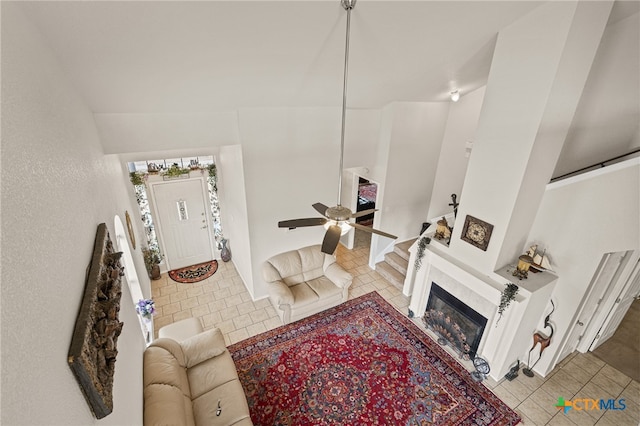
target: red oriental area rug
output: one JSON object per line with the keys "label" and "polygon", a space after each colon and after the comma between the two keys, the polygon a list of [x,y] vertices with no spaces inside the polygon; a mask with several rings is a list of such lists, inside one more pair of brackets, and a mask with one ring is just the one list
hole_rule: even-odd
{"label": "red oriental area rug", "polygon": [[346,302],[334,308],[242,341],[229,347],[246,394],[253,423],[260,426],[281,425],[488,425],[517,425],[520,421],[519,416],[483,385],[475,382],[464,368],[416,325],[386,302],[381,296],[374,292]]}
{"label": "red oriental area rug", "polygon": [[168,272],[169,277],[173,280],[180,283],[193,283],[205,280],[211,276],[217,271],[218,265],[216,260],[210,261],[174,270]]}

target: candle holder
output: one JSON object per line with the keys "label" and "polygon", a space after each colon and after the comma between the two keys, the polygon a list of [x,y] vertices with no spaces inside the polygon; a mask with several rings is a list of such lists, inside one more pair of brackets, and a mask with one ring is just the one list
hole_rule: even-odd
{"label": "candle holder", "polygon": [[490,371],[490,367],[487,361],[484,359],[476,356],[473,360],[473,364],[476,369],[476,371],[470,373],[474,381],[479,382],[483,381],[487,376]]}
{"label": "candle holder", "polygon": [[528,272],[533,261],[533,258],[528,255],[524,254],[519,256],[517,268],[513,271],[512,275],[517,277],[520,279],[528,279]]}

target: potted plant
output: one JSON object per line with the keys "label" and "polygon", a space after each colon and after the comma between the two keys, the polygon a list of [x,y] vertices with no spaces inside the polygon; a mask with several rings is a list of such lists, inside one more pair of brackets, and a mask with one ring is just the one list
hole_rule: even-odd
{"label": "potted plant", "polygon": [[163,174],[163,177],[168,179],[172,179],[179,178],[183,176],[188,177],[190,170],[189,168],[183,168],[178,165],[178,164],[175,163],[167,169]]}
{"label": "potted plant", "polygon": [[418,242],[417,250],[414,267],[415,267],[416,271],[420,268],[422,264],[422,260],[425,254],[426,246],[430,243],[431,239],[429,237],[423,236]]}
{"label": "potted plant", "polygon": [[512,283],[508,283],[505,287],[501,294],[501,298],[498,310],[499,317],[495,324],[500,320],[502,316],[504,311],[510,304],[515,298],[516,294],[518,293],[519,287]]}
{"label": "potted plant", "polygon": [[142,173],[136,172],[130,172],[130,179],[131,183],[135,186],[141,185],[145,185],[144,184],[146,178],[146,175]]}
{"label": "potted plant", "polygon": [[146,268],[148,272],[149,276],[152,280],[156,280],[160,278],[160,269],[159,265],[162,260],[162,256],[157,248],[151,248],[147,247],[142,249],[143,254]]}
{"label": "potted plant", "polygon": [[210,184],[213,189],[213,191],[217,191],[217,167],[215,163],[211,163],[213,164],[208,165],[207,170],[208,168],[208,175],[209,175],[208,179]]}

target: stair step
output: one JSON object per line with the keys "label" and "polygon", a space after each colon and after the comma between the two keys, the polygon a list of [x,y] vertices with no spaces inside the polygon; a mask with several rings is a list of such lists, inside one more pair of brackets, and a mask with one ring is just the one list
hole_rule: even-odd
{"label": "stair step", "polygon": [[384,261],[376,264],[376,270],[379,274],[393,285],[399,289],[403,289],[404,285],[405,276],[393,267]]}
{"label": "stair step", "polygon": [[401,257],[408,261],[410,256],[409,255],[409,249],[417,239],[418,238],[414,238],[414,239],[409,240],[399,243],[394,246],[394,252],[398,254]]}
{"label": "stair step", "polygon": [[394,251],[389,253],[385,254],[385,262],[391,266],[406,277],[408,266],[408,260],[403,257],[399,255]]}

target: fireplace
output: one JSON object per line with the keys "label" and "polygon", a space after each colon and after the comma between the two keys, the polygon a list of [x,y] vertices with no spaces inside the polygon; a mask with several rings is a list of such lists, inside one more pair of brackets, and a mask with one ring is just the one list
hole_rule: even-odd
{"label": "fireplace", "polygon": [[[453,324],[457,324],[466,338],[466,341],[469,347],[468,351],[468,355],[472,360],[475,356],[477,351],[487,322],[486,318],[471,308],[451,294],[439,286],[433,281],[431,287],[426,309],[426,313],[431,310],[442,313],[446,317],[450,318]],[[457,347],[456,350],[460,352],[467,352],[467,348]]]}

